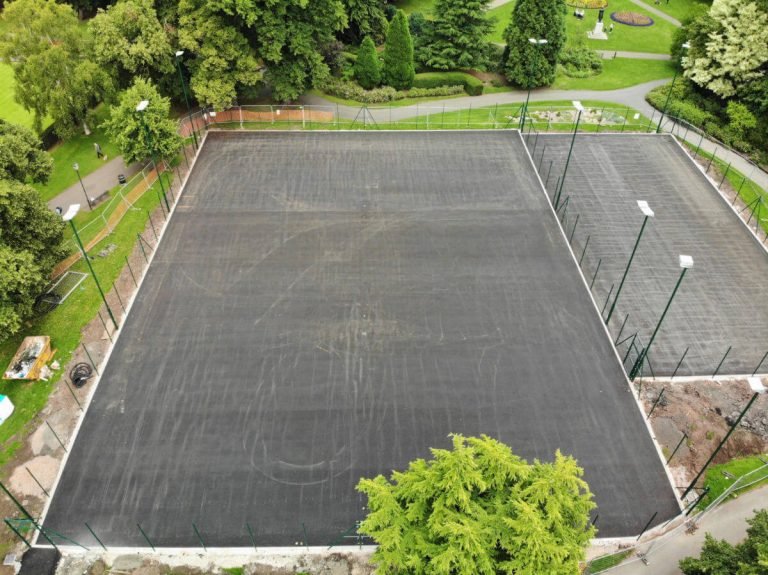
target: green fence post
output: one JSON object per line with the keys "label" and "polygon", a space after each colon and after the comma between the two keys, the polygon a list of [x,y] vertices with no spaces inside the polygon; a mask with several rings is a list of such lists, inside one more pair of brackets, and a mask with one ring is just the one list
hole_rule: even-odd
{"label": "green fence post", "polygon": [[156,552],[155,546],[154,546],[149,538],[138,522],[137,526],[144,538],[150,546],[152,548],[153,552]]}
{"label": "green fence post", "polygon": [[689,350],[689,347],[686,347],[686,348],[676,366],[676,367],[671,376],[671,379],[675,377],[681,365]]}
{"label": "green fence post", "polygon": [[84,522],[85,525],[90,532],[104,550],[104,551],[108,551],[108,550],[104,544],[87,522]]}
{"label": "green fence post", "polygon": [[207,548],[206,547],[199,531],[194,522],[192,524],[195,533],[201,545],[206,552],[207,552]]}
{"label": "green fence post", "polygon": [[0,488],[12,501],[16,506],[26,517],[36,529],[40,530],[40,531],[43,536],[54,548],[54,549],[58,549],[56,545],[53,542],[41,528],[33,517],[11,493],[1,481],[0,483]]}
{"label": "green fence post", "polygon": [[25,466],[25,468],[28,473],[32,478],[34,481],[47,497],[51,497],[49,493],[43,486],[27,466]]}
{"label": "green fence post", "polygon": [[665,463],[668,464],[677,452],[687,437],[687,433],[684,433],[679,442],[671,454],[667,459]]}
{"label": "green fence post", "polygon": [[572,244],[576,228],[579,220],[580,214],[577,214],[576,217],[572,231],[569,238],[569,244]]}
{"label": "green fence post", "polygon": [[100,375],[95,362],[93,360],[84,343],[80,343],[87,356],[94,370],[97,374],[98,375]]}
{"label": "green fence post", "polygon": [[104,319],[99,310],[98,312],[97,310],[97,315],[99,318],[111,343],[114,343],[113,339],[110,333],[106,323]]}
{"label": "green fence post", "polygon": [[620,338],[622,334],[628,320],[629,314],[630,313],[627,313],[620,327],[620,329],[618,333],[614,342],[614,345],[617,345]]}
{"label": "green fence post", "polygon": [[139,242],[139,246],[145,259],[146,263],[148,263],[148,258],[143,246],[142,239],[139,233],[137,231],[137,238]]}
{"label": "green fence post", "polygon": [[30,543],[23,536],[11,523],[7,518],[4,518],[4,521],[6,524],[21,541],[23,541],[27,548],[31,548],[32,547]]}
{"label": "green fence post", "polygon": [[718,148],[716,148],[709,160],[709,162],[705,171],[705,174],[707,174],[713,162],[716,157],[716,155]]}
{"label": "green fence post", "polygon": [[602,259],[600,258],[597,265],[589,287],[591,292],[597,276],[600,269]]}
{"label": "green fence post", "polygon": [[131,276],[133,281],[134,281],[135,286],[138,287],[137,281],[131,266],[130,265],[129,261],[127,256],[125,256],[125,261],[129,270]]}
{"label": "green fence post", "polygon": [[724,173],[719,185],[718,184],[718,188],[719,190],[722,186],[729,172],[731,165],[732,161],[731,163],[730,161]]}
{"label": "green fence post", "polygon": [[84,411],[80,402],[69,384],[66,380],[65,378],[62,378],[65,384],[72,395],[81,412],[83,412]]}
{"label": "green fence post", "polygon": [[250,539],[255,551],[257,551],[257,546],[255,540],[255,538],[251,527],[246,521],[246,527],[249,534]]}
{"label": "green fence post", "polygon": [[304,523],[302,521],[301,526],[302,524],[303,535],[304,539],[305,547],[309,547],[308,542],[308,540],[307,531]]}
{"label": "green fence post", "polygon": [[651,416],[661,399],[664,393],[666,388],[664,387],[663,387],[660,392],[658,396],[654,402],[647,416],[647,419],[650,419]]}
{"label": "green fence post", "polygon": [[616,284],[612,283],[608,293],[608,295],[605,302],[600,314],[602,318],[602,316],[608,304],[611,295]]}
{"label": "green fence post", "polygon": [[585,244],[578,262],[579,267],[581,268],[583,259],[584,259],[591,236],[592,235],[588,235],[587,240],[586,238]]}
{"label": "green fence post", "polygon": [[716,376],[720,369],[730,352],[733,346],[729,346],[720,362],[713,373],[712,378],[716,377]]}
{"label": "green fence post", "polygon": [[755,376],[760,368],[762,364],[768,355],[768,352],[766,352],[763,356],[758,364],[752,374],[752,376]]}

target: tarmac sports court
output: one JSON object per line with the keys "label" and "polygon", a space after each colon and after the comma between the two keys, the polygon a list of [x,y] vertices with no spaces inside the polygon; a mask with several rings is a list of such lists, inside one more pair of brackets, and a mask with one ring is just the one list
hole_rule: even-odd
{"label": "tarmac sports court", "polygon": [[448,433],[490,434],[527,459],[551,460],[557,449],[577,457],[598,503],[600,537],[637,535],[655,512],[655,525],[680,512],[672,488],[600,316],[517,131],[397,132],[210,132],[97,387],[43,524],[87,546],[97,545],[85,522],[107,546],[147,546],[137,523],[157,547],[198,547],[194,524],[208,547],[251,547],[247,523],[258,546],[330,545],[365,517],[365,501],[354,488],[360,478],[405,468],[413,458],[429,456],[429,447],[449,447]]}

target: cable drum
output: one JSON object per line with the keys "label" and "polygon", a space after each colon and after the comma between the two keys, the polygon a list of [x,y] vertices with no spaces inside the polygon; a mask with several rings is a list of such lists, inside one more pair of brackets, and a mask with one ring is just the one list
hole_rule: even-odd
{"label": "cable drum", "polygon": [[75,365],[70,371],[70,379],[73,385],[78,388],[83,387],[92,376],[92,367],[88,364],[83,362]]}

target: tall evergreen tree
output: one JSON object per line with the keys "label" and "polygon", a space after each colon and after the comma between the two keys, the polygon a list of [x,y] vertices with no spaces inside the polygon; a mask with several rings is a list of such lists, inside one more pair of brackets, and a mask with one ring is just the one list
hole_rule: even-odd
{"label": "tall evergreen tree", "polygon": [[446,70],[480,67],[484,65],[487,45],[486,36],[493,30],[494,22],[487,14],[490,0],[437,0],[434,7],[435,19],[431,27],[430,37],[424,48],[423,61],[431,68]]}
{"label": "tall evergreen tree", "polygon": [[[521,87],[526,88],[548,85],[554,82],[558,57],[565,44],[566,36],[565,20],[566,8],[563,0],[518,0],[512,13],[511,21],[505,32],[507,47],[503,64],[505,76],[510,81]],[[537,46],[530,43],[530,38],[547,40],[547,44]]]}
{"label": "tall evergreen tree", "polygon": [[371,89],[379,85],[381,81],[381,73],[379,60],[375,45],[373,41],[370,37],[366,36],[362,43],[357,55],[357,59],[354,68],[355,79],[364,89]]}
{"label": "tall evergreen tree", "polygon": [[488,437],[469,438],[454,434],[452,450],[432,449],[433,460],[414,460],[406,471],[393,473],[391,481],[381,476],[360,481],[357,489],[368,496],[369,513],[359,530],[372,537],[379,545],[372,558],[381,573],[466,573],[485,575],[501,573],[567,575],[578,573],[578,562],[584,559],[586,547],[595,531],[589,522],[589,511],[595,507],[587,485],[581,478],[583,472],[574,459],[557,453],[554,462],[529,464],[513,454],[507,446]]}
{"label": "tall evergreen tree", "polygon": [[398,10],[389,27],[383,59],[382,76],[382,82],[397,89],[402,90],[411,88],[414,82],[415,72],[413,57],[413,44],[406,15],[402,10]]}
{"label": "tall evergreen tree", "polygon": [[344,0],[345,7],[348,19],[348,27],[344,34],[347,39],[354,43],[356,43],[366,36],[370,36],[376,41],[382,41],[385,37],[388,25],[384,10],[384,0]]}

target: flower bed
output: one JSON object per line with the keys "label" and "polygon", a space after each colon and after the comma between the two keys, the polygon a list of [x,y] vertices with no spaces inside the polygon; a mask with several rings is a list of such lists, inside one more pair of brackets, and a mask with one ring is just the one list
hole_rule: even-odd
{"label": "flower bed", "polygon": [[566,4],[571,7],[581,9],[602,9],[608,6],[608,0],[567,0]]}
{"label": "flower bed", "polygon": [[654,24],[654,20],[648,16],[639,13],[627,11],[622,11],[618,12],[613,12],[610,16],[613,21],[630,26],[645,27],[650,26]]}

